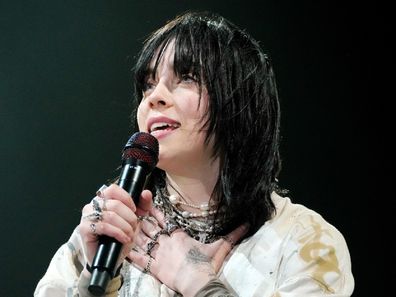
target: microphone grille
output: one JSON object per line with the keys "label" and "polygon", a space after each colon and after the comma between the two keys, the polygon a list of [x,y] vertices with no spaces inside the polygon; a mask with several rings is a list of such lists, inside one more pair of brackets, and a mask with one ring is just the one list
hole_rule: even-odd
{"label": "microphone grille", "polygon": [[132,158],[146,162],[150,167],[155,167],[158,161],[159,149],[159,145],[158,141],[155,137],[148,133],[144,132],[135,132],[130,138],[126,144],[123,150],[122,155],[122,160],[124,161],[130,158]]}

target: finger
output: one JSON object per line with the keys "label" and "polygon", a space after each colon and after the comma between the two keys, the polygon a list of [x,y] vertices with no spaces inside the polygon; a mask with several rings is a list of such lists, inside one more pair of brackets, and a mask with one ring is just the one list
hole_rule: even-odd
{"label": "finger", "polygon": [[135,218],[129,218],[128,216],[128,220],[125,219],[117,213],[112,211],[104,211],[102,215],[102,221],[107,223],[115,227],[120,229],[131,238],[133,237],[135,230],[137,226],[137,219],[133,212],[131,216],[135,216]]}
{"label": "finger", "polygon": [[155,259],[146,254],[142,254],[132,249],[129,253],[128,258],[129,260],[141,268],[142,271],[147,273],[151,273],[156,264]]}
{"label": "finger", "polygon": [[131,197],[128,192],[127,192],[116,184],[113,184],[108,187],[102,191],[102,198],[112,199],[120,201],[127,206],[134,212],[136,211],[136,207]]}
{"label": "finger", "polygon": [[130,250],[131,252],[132,250],[138,253],[144,255],[142,254],[146,254],[146,251],[139,246],[135,244],[135,241],[132,247],[128,252],[127,260],[130,262],[132,262],[132,261],[129,257]]}
{"label": "finger", "polygon": [[238,227],[231,232],[227,235],[218,240],[211,244],[213,249],[217,251],[213,254],[212,263],[214,267],[216,272],[219,270],[224,260],[234,247],[235,243],[239,241],[248,230],[248,228],[245,224]]}
{"label": "finger", "polygon": [[134,239],[134,243],[138,246],[143,250],[146,250],[147,245],[151,240],[152,242],[152,238],[149,237],[143,233],[139,233],[139,235]]}
{"label": "finger", "polygon": [[104,198],[104,194],[103,193],[104,189],[108,188],[106,187],[108,186],[104,184],[104,185],[101,186],[96,192],[96,196],[102,198]]}
{"label": "finger", "polygon": [[81,222],[79,225],[79,231],[82,237],[85,238],[85,241],[90,242],[96,242],[98,239],[98,235],[96,229],[97,229],[96,224],[96,223],[85,221],[87,222]]}
{"label": "finger", "polygon": [[241,225],[232,231],[227,235],[223,237],[223,241],[224,240],[230,244],[232,248],[247,232],[248,230],[249,229],[247,224],[242,224],[244,225]]}
{"label": "finger", "polygon": [[132,238],[122,230],[121,229],[114,226],[105,222],[101,221],[102,222],[93,223],[89,223],[88,221],[89,227],[90,229],[93,234],[100,235],[105,235],[114,238],[120,242],[124,244],[129,243],[131,242]]}
{"label": "finger", "polygon": [[82,212],[81,221],[82,221],[85,215],[86,216],[88,214],[93,212],[94,211],[93,208],[92,204],[90,203],[85,205],[84,206],[82,210]]}
{"label": "finger", "polygon": [[156,222],[154,224],[151,220],[145,219],[143,219],[140,224],[140,228],[147,236],[152,238],[154,237],[156,233],[158,233],[161,229],[159,226]]}
{"label": "finger", "polygon": [[116,215],[120,217],[131,225],[133,226],[137,225],[137,217],[134,211],[123,203],[122,201],[116,200],[108,199],[106,203],[106,211],[103,211],[103,214],[106,214],[108,212],[113,212],[115,216]]}
{"label": "finger", "polygon": [[165,216],[162,211],[154,207],[152,209],[151,207],[150,213],[157,221],[162,228],[164,228],[166,224],[165,221]]}
{"label": "finger", "polygon": [[152,199],[153,195],[152,195],[151,191],[147,190],[143,190],[140,197],[137,212],[136,210],[137,215],[142,216],[144,216],[148,215],[149,211],[152,209],[153,205]]}

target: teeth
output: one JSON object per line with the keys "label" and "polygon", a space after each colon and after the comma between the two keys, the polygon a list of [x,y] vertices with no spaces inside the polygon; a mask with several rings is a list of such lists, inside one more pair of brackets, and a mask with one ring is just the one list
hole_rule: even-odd
{"label": "teeth", "polygon": [[163,122],[159,122],[152,124],[150,128],[150,131],[154,131],[161,128],[168,127],[178,128],[180,126],[177,124],[171,124]]}

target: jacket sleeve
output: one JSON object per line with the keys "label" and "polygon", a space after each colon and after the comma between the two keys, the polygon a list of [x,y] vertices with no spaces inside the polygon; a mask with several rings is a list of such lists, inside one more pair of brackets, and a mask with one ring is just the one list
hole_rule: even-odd
{"label": "jacket sleeve", "polygon": [[199,290],[195,296],[196,297],[239,297],[236,295],[231,293],[220,280],[216,279],[212,279],[214,280],[209,281],[204,287]]}
{"label": "jacket sleeve", "polygon": [[80,274],[83,268],[83,262],[84,264],[82,248],[80,244],[81,242],[79,233],[77,228],[76,228],[68,241],[59,248],[54,255],[44,275],[37,284],[34,294],[35,297],[45,297],[49,296],[54,297],[75,297],[79,296],[78,291],[78,282]]}
{"label": "jacket sleeve", "polygon": [[[74,231],[69,240],[59,248],[53,257],[48,267],[46,272],[37,285],[34,293],[34,297],[92,297],[88,290],[89,278],[82,273],[84,267],[86,262],[85,255],[83,248],[82,240],[77,227]],[[122,283],[121,276],[118,276],[110,281],[106,290],[104,297],[114,297],[118,295],[118,291]]]}
{"label": "jacket sleeve", "polygon": [[313,214],[309,214],[300,219],[298,224],[296,224],[291,233],[292,240],[284,251],[281,261],[278,283],[278,296],[323,296],[346,297],[351,296],[354,286],[354,280],[351,271],[351,264],[349,252],[344,238],[340,232],[331,225],[324,221],[320,215]]}

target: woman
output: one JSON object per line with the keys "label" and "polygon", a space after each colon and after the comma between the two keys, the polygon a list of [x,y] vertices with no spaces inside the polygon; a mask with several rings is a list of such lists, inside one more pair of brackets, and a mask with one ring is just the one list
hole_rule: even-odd
{"label": "woman", "polygon": [[138,205],[134,204],[128,193],[116,185],[102,188],[91,202],[84,207],[81,221],[68,242],[59,249],[36,289],[35,296],[89,296],[90,267],[98,246],[98,235],[106,235],[116,239],[123,244],[118,271],[106,289],[105,296],[351,296],[354,285],[348,249],[342,234],[316,213],[281,196],[282,192],[277,185],[277,177],[280,171],[279,140],[280,111],[275,79],[270,60],[254,39],[221,16],[208,13],[187,13],[176,18],[155,32],[146,40],[135,69],[135,85],[138,107],[135,114],[139,130],[153,135],[159,142],[159,161],[150,178],[147,190],[142,192]]}

